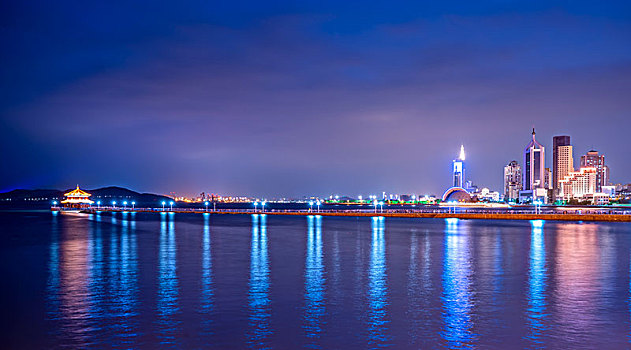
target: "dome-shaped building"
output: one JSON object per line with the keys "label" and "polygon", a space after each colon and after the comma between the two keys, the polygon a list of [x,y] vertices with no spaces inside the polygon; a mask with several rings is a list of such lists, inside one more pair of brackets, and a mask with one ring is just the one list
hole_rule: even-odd
{"label": "dome-shaped building", "polygon": [[471,196],[464,188],[460,187],[451,187],[444,193],[442,198],[442,202],[453,202],[451,201],[460,202],[471,202],[472,200]]}

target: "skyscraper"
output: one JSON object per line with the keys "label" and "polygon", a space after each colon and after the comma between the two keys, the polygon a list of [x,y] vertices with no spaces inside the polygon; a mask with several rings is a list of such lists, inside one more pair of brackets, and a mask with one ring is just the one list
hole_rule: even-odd
{"label": "skyscraper", "polygon": [[532,139],[528,144],[524,150],[524,167],[522,173],[522,177],[523,191],[520,192],[520,199],[533,201],[539,198],[545,199],[547,196],[547,192],[544,187],[545,183],[545,149],[535,138],[535,131],[533,127],[532,135]]}
{"label": "skyscraper", "polygon": [[461,145],[460,153],[458,158],[453,160],[453,187],[459,187],[464,188],[465,182],[465,163],[464,165],[465,157],[464,147],[465,146]]}
{"label": "skyscraper", "polygon": [[602,192],[602,186],[606,186],[609,181],[609,168],[605,164],[605,155],[599,155],[598,151],[591,150],[585,155],[581,156],[580,164],[581,168],[586,167],[591,167],[596,168],[596,192]]}
{"label": "skyscraper", "polygon": [[513,160],[508,165],[504,167],[504,197],[505,201],[516,201],[519,197],[519,192],[522,188],[522,178],[521,167],[517,161]]}
{"label": "skyscraper", "polygon": [[555,199],[559,195],[560,191],[559,181],[563,180],[569,173],[574,171],[573,164],[573,148],[570,142],[570,136],[563,135],[565,136],[553,136],[553,177],[552,186]]}

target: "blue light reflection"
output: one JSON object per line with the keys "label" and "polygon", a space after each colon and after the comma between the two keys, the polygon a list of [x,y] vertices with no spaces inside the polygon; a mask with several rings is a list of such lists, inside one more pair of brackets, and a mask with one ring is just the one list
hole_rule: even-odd
{"label": "blue light reflection", "polygon": [[387,327],[389,323],[387,312],[388,302],[387,272],[386,257],[385,234],[385,217],[373,217],[371,228],[372,233],[370,261],[368,278],[369,280],[368,300],[369,304],[369,323],[368,327],[369,345],[376,347],[387,346],[389,339]]}
{"label": "blue light reflection", "polygon": [[[209,314],[213,308],[213,290],[212,267],[211,242],[209,219],[209,213],[204,213],[203,239],[202,244],[202,276],[201,305],[201,311],[206,314]],[[210,333],[210,317],[204,321],[206,328],[206,333]]]}
{"label": "blue light reflection", "polygon": [[271,314],[269,292],[270,286],[266,226],[266,215],[252,214],[251,258],[248,300],[249,308],[249,323],[250,329],[247,334],[247,341],[248,347],[258,349],[270,347],[269,342],[269,338],[271,334],[270,327],[270,318]]}
{"label": "blue light reflection", "polygon": [[320,337],[322,330],[322,319],[325,313],[324,298],[324,285],[325,281],[323,260],[322,253],[322,232],[321,228],[322,216],[308,216],[307,249],[306,255],[305,278],[305,304],[303,316],[303,328],[309,341],[308,348],[321,348],[315,341]]}
{"label": "blue light reflection", "polygon": [[530,222],[532,227],[531,236],[529,276],[528,304],[527,315],[529,326],[529,334],[525,337],[532,342],[534,347],[542,347],[543,343],[541,338],[546,329],[545,323],[546,313],[546,301],[545,297],[546,293],[547,272],[546,267],[545,244],[543,230],[544,221],[540,220],[534,220]]}
{"label": "blue light reflection", "polygon": [[448,348],[472,348],[475,336],[472,331],[473,323],[471,316],[473,305],[471,289],[471,260],[467,232],[460,227],[460,219],[446,218],[444,267],[442,280],[443,288],[443,313],[442,313],[444,325],[441,335],[446,342]]}
{"label": "blue light reflection", "polygon": [[179,312],[178,297],[179,292],[176,260],[176,246],[174,220],[172,216],[167,217],[166,213],[160,213],[161,218],[160,229],[159,268],[157,304],[159,331],[158,337],[159,337],[161,344],[176,344],[178,331],[177,328],[179,324],[174,318],[175,314]]}

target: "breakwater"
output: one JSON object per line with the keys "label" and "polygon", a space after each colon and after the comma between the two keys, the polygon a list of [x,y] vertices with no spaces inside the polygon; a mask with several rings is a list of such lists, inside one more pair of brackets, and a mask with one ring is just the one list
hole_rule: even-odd
{"label": "breakwater", "polygon": [[[565,221],[606,222],[631,222],[631,210],[621,211],[605,211],[601,210],[545,213],[535,212],[513,212],[500,210],[471,212],[470,210],[465,212],[450,212],[438,210],[432,211],[402,211],[390,210],[381,212],[354,210],[324,210],[320,211],[294,210],[273,210],[233,209],[214,210],[194,209],[169,209],[165,210],[152,208],[140,208],[130,209],[106,207],[97,209],[93,208],[81,211],[86,213],[109,212],[118,212],[189,213],[225,215],[244,215],[259,214],[304,216],[313,215],[351,217],[371,217],[376,216],[406,218],[444,218],[495,220],[542,220]],[[59,208],[52,208],[52,210],[64,211]]]}

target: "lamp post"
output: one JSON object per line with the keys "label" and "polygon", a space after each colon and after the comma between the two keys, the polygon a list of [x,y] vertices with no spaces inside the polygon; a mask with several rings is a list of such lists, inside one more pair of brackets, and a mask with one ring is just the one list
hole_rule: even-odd
{"label": "lamp post", "polygon": [[259,203],[257,202],[259,201],[255,201],[254,204],[255,211],[254,209],[255,213],[257,211],[257,207]]}
{"label": "lamp post", "polygon": [[309,205],[310,207],[309,212],[312,212],[313,201],[309,201]]}
{"label": "lamp post", "polygon": [[207,200],[205,203],[206,211],[208,211],[208,207],[209,203]]}
{"label": "lamp post", "polygon": [[263,213],[265,209],[264,210],[266,203],[264,200],[261,204],[261,209],[262,207],[261,212]]}
{"label": "lamp post", "polygon": [[317,212],[319,213],[320,211],[320,207],[321,203],[318,199],[316,202],[317,208]]}
{"label": "lamp post", "polygon": [[97,201],[97,209],[101,209],[100,208],[101,201]]}
{"label": "lamp post", "polygon": [[170,201],[170,211],[174,210],[173,209],[173,206],[174,202],[172,201]]}
{"label": "lamp post", "polygon": [[380,212],[383,213],[383,206],[384,202],[382,201],[379,202],[380,208]]}
{"label": "lamp post", "polygon": [[123,202],[124,208],[125,211],[126,209],[127,201],[125,201]]}
{"label": "lamp post", "polygon": [[132,206],[132,210],[136,209],[135,208],[135,201],[133,201],[131,202]]}
{"label": "lamp post", "polygon": [[373,201],[374,208],[374,212],[377,213],[377,209],[378,201],[376,200]]}
{"label": "lamp post", "polygon": [[55,207],[57,206],[57,201],[53,201],[52,203],[54,208]]}
{"label": "lamp post", "polygon": [[166,202],[164,200],[162,203],[162,211],[164,211],[165,210],[165,206]]}
{"label": "lamp post", "polygon": [[112,202],[113,208],[114,210],[116,207],[116,201],[114,201]]}
{"label": "lamp post", "polygon": [[541,210],[540,207],[542,203],[540,200],[537,200],[534,202],[535,206],[535,214],[541,214]]}

